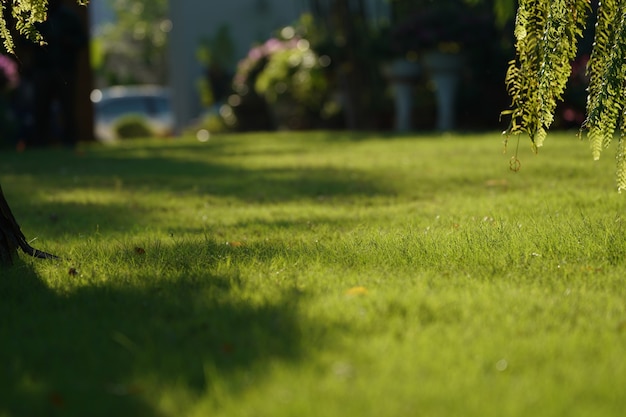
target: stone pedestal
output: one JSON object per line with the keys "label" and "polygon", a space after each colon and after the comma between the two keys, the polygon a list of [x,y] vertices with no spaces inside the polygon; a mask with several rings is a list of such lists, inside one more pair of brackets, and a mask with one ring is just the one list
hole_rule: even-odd
{"label": "stone pedestal", "polygon": [[455,118],[456,96],[460,79],[460,75],[463,64],[463,56],[459,54],[436,52],[432,52],[424,55],[423,60],[425,66],[435,86],[435,93],[437,105],[437,119],[436,128],[440,131],[448,131],[455,129]]}
{"label": "stone pedestal", "polygon": [[402,132],[412,131],[413,90],[414,84],[420,72],[420,68],[418,63],[400,59],[394,61],[385,68],[384,72],[392,85],[394,97],[395,112],[394,127],[395,131]]}

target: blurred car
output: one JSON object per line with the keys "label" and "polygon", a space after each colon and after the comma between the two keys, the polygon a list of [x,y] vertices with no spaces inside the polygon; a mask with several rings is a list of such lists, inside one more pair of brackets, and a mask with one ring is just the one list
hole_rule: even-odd
{"label": "blurred car", "polygon": [[117,138],[115,130],[116,123],[123,117],[131,115],[141,117],[155,136],[168,136],[172,134],[174,129],[174,122],[169,89],[160,86],[146,85],[138,86],[117,86],[93,90],[91,94],[91,100],[94,106],[94,133],[97,140],[109,141]]}

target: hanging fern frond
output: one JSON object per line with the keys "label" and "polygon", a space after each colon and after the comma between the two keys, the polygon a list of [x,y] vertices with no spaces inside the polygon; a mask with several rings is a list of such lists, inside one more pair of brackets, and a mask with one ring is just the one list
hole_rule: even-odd
{"label": "hanging fern frond", "polygon": [[626,6],[623,1],[608,0],[601,3],[598,9],[595,38],[590,61],[588,67],[588,74],[590,78],[589,93],[587,103],[587,118],[582,127],[587,129],[593,156],[597,160],[604,148],[608,147],[618,127],[623,131],[625,125],[621,122],[626,101],[624,83],[626,72]]}
{"label": "hanging fern frond", "polygon": [[[528,133],[535,151],[541,146],[553,119],[557,102],[561,99],[571,71],[570,62],[576,57],[578,41],[581,37],[591,10],[591,0],[519,0],[515,24],[516,60],[511,62],[505,80],[507,90],[512,100],[511,109],[501,113],[512,117],[506,134]],[[581,129],[587,131],[593,158],[598,159],[605,148],[609,146],[618,130],[616,181],[620,191],[626,188],[626,0],[601,0],[597,8],[594,44],[587,70],[590,81],[587,102],[587,116]]]}
{"label": "hanging fern frond", "polygon": [[571,61],[576,57],[578,40],[582,35],[590,8],[588,0],[520,0],[515,23],[515,31],[517,59],[510,64],[506,79],[507,90],[512,100],[511,121],[506,133],[510,134],[527,133],[530,137],[534,150],[541,146],[554,119],[554,113],[557,103],[561,99],[571,72]]}

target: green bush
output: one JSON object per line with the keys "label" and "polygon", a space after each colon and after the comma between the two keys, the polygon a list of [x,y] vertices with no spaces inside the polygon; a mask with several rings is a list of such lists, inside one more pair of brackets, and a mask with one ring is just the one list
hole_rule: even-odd
{"label": "green bush", "polygon": [[114,131],[117,137],[122,139],[149,137],[154,136],[154,133],[145,118],[139,115],[127,115],[118,119],[114,126]]}
{"label": "green bush", "polygon": [[284,27],[273,37],[250,49],[247,56],[239,62],[233,80],[233,89],[239,97],[237,104],[233,106],[241,130],[263,130],[264,126],[254,119],[259,118],[271,120],[270,124],[272,128],[305,129],[323,126],[329,118],[339,113],[341,108],[334,97],[335,87],[331,80],[330,70],[331,60],[329,56],[319,54],[313,47],[307,36],[305,24],[310,24],[311,17],[305,14],[297,25]]}

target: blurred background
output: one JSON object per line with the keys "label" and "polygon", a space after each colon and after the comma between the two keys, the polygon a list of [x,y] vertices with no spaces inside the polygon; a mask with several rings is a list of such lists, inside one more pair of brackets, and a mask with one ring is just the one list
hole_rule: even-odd
{"label": "blurred background", "polygon": [[[35,69],[40,67],[31,46],[21,44],[16,57],[0,54],[0,117],[2,121],[0,145],[20,147],[67,144],[64,138],[75,136],[81,140],[108,140],[152,136],[162,137],[190,133],[205,141],[214,132],[301,129],[345,129],[399,132],[434,131],[504,130],[506,122],[499,120],[500,112],[510,105],[503,82],[508,63],[514,56],[513,22],[516,0],[231,0],[219,3],[203,0],[92,0],[87,8],[77,6],[75,0],[57,1],[65,12],[54,28],[74,28],[66,33],[49,32],[49,62],[60,62],[45,73],[60,73],[58,87],[44,89]],[[585,67],[591,45],[582,45],[580,55],[574,63],[570,85],[556,116],[555,128],[578,128],[584,117],[586,79]],[[52,133],[43,143],[36,129],[46,125]],[[85,43],[75,42],[81,35],[74,21],[78,21],[84,30]],[[62,53],[52,54],[57,37]],[[48,101],[38,103],[42,94]]]}

